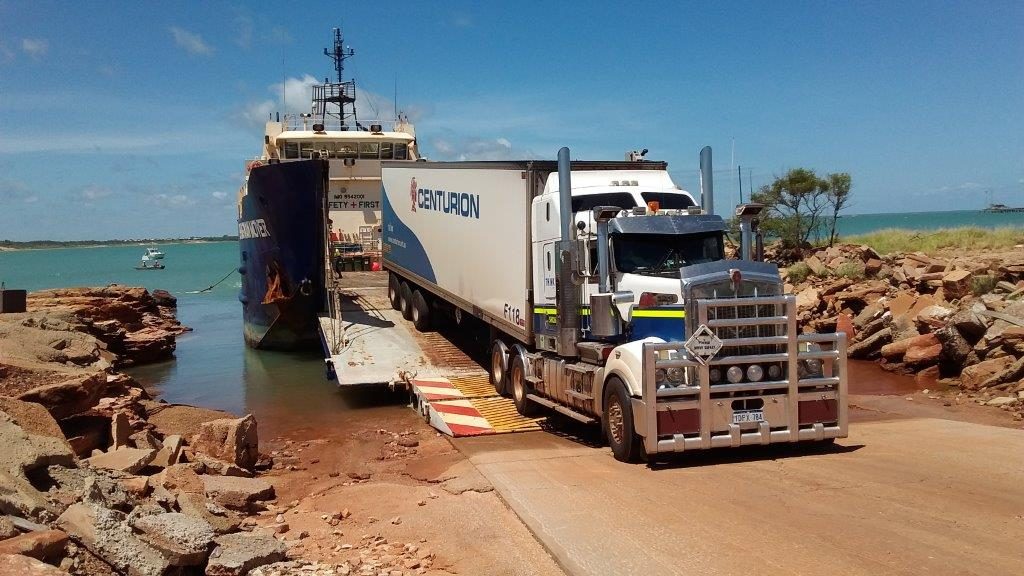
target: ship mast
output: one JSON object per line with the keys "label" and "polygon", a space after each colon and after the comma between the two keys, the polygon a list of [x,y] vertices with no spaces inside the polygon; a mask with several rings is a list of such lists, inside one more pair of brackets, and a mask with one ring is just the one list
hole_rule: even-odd
{"label": "ship mast", "polygon": [[355,106],[355,80],[344,81],[343,73],[344,69],[344,61],[354,55],[354,50],[350,47],[345,47],[341,28],[333,28],[334,40],[332,49],[324,48],[324,54],[332,59],[336,73],[336,82],[330,82],[326,77],[323,84],[313,85],[313,116],[319,118],[321,123],[326,125],[329,119],[336,120],[341,130],[347,130],[351,127],[359,128]]}

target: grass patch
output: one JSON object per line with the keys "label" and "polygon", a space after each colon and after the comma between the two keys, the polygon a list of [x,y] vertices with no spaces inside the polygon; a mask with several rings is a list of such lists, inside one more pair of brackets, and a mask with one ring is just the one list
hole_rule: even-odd
{"label": "grass patch", "polygon": [[916,252],[933,253],[952,248],[957,248],[970,250],[1008,248],[1024,243],[1024,228],[1016,227],[1006,227],[990,229],[973,227],[965,227],[924,231],[915,231],[899,229],[886,229],[867,234],[842,238],[843,243],[862,244],[867,245],[880,254],[889,254],[895,252]]}
{"label": "grass patch", "polygon": [[811,275],[811,270],[809,266],[803,262],[797,262],[786,269],[786,274],[787,278],[790,282],[797,283],[803,282],[807,277]]}
{"label": "grass patch", "polygon": [[995,287],[997,283],[997,278],[990,275],[978,275],[971,277],[970,282],[971,291],[976,296],[980,296],[991,292]]}
{"label": "grass patch", "polygon": [[839,277],[847,278],[853,280],[860,280],[865,278],[865,265],[860,262],[845,262],[837,267],[834,271],[834,274]]}

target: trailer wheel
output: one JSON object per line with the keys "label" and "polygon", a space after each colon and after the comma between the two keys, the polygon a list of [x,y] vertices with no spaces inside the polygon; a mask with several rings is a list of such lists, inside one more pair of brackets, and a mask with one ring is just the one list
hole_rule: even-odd
{"label": "trailer wheel", "polygon": [[511,388],[514,403],[518,413],[525,417],[531,417],[535,416],[539,407],[525,396],[533,391],[526,379],[526,370],[525,361],[522,355],[518,354],[513,354],[512,360],[510,365],[508,379],[508,384]]}
{"label": "trailer wheel", "polygon": [[430,307],[423,295],[421,290],[418,289],[413,292],[411,306],[411,319],[416,329],[421,332],[428,332],[431,327],[431,312]]}
{"label": "trailer wheel", "polygon": [[401,304],[400,287],[398,278],[395,274],[391,273],[389,274],[388,293],[388,298],[393,309],[397,311],[401,309]]}
{"label": "trailer wheel", "polygon": [[400,284],[399,292],[400,300],[399,310],[404,318],[407,320],[411,319],[412,313],[412,291],[408,283],[403,280]]}
{"label": "trailer wheel", "polygon": [[491,347],[490,383],[494,386],[496,392],[501,396],[507,396],[509,392],[508,381],[509,357],[507,346],[500,339],[495,339]]}
{"label": "trailer wheel", "polygon": [[636,434],[630,397],[623,382],[617,376],[611,376],[606,383],[604,398],[604,409],[602,415],[602,426],[614,456],[618,460],[625,462],[637,462],[642,459],[644,450],[640,436]]}

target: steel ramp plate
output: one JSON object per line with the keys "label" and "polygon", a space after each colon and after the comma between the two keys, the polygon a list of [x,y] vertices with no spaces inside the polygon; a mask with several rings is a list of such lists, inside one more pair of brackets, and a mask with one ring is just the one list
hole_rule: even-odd
{"label": "steel ramp plate", "polygon": [[420,412],[431,425],[443,433],[455,437],[534,431],[541,429],[540,424],[545,418],[525,418],[516,411],[513,400],[496,394],[486,375],[447,378],[441,377],[416,378],[411,380],[413,394]]}

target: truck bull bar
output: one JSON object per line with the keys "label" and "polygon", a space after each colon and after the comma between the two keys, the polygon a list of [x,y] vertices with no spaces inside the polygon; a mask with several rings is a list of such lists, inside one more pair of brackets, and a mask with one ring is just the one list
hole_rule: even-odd
{"label": "truck bull bar", "polygon": [[[723,447],[846,438],[848,429],[847,342],[845,333],[825,334],[798,334],[795,296],[787,295],[741,298],[699,299],[694,302],[698,325],[705,325],[717,332],[723,327],[748,329],[730,331],[737,337],[721,338],[723,346],[718,355],[704,362],[690,356],[682,342],[644,343],[642,359],[642,397],[633,399],[633,413],[636,420],[635,430],[643,437],[646,453],[651,454]],[[729,366],[749,367],[749,364],[779,363],[782,375],[773,381],[766,372],[761,381],[728,383],[724,375]],[[679,385],[659,387],[656,371],[683,368],[686,376]],[[727,354],[739,348],[760,347],[777,350],[766,354]],[[740,309],[758,311],[768,309],[773,311],[772,315],[738,318]],[[763,419],[749,422],[733,416],[738,412],[755,413]],[[722,383],[711,383],[710,370],[719,367]],[[756,336],[749,336],[751,326]]]}

